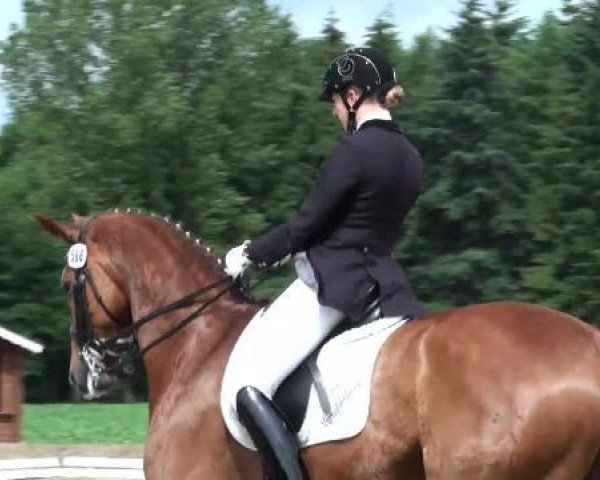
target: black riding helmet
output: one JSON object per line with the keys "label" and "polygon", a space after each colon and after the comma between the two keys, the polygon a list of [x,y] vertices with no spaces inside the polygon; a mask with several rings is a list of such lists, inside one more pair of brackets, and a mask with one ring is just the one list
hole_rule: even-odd
{"label": "black riding helmet", "polygon": [[[365,98],[375,95],[382,99],[396,84],[396,75],[393,67],[380,52],[372,48],[353,48],[337,56],[333,61],[324,75],[322,93],[319,100],[331,102],[335,93],[341,94],[343,102],[349,113],[348,132],[353,133],[356,127],[355,118],[356,112]],[[361,88],[363,94],[352,108],[348,103],[344,94],[351,84]]]}

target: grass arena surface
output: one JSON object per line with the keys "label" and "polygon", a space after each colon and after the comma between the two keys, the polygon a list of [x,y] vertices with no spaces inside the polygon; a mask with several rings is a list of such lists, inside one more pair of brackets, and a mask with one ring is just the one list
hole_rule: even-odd
{"label": "grass arena surface", "polygon": [[47,404],[37,405],[29,404],[24,406],[23,429],[23,442],[27,444],[55,444],[59,445],[78,444],[143,444],[146,436],[148,417],[147,404],[115,404],[82,403],[78,404]]}

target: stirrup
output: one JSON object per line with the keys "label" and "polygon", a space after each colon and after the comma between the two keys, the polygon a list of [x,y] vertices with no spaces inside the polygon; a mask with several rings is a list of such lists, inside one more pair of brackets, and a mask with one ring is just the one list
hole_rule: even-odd
{"label": "stirrup", "polygon": [[261,455],[265,472],[268,472],[267,478],[275,480],[308,480],[307,470],[300,456],[297,439],[276,407],[259,389],[247,385],[238,391],[236,399],[238,416],[248,431]]}

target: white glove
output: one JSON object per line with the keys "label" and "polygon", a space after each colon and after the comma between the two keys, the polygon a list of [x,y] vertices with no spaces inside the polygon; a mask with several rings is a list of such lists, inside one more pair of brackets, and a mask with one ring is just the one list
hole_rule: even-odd
{"label": "white glove", "polygon": [[247,240],[242,244],[233,248],[225,255],[225,271],[231,278],[235,279],[242,275],[243,273],[252,262],[248,257],[246,251],[246,247],[251,241]]}

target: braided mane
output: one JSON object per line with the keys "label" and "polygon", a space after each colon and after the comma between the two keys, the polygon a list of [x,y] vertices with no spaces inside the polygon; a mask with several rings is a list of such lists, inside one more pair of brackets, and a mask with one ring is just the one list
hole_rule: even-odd
{"label": "braided mane", "polygon": [[128,214],[150,218],[157,220],[170,227],[172,231],[188,241],[192,245],[196,248],[203,258],[207,260],[210,266],[223,272],[223,260],[215,255],[212,249],[203,242],[200,238],[184,228],[183,222],[177,221],[173,221],[168,215],[164,216],[151,212],[147,212],[142,209],[134,208],[112,208],[105,213],[124,214]]}
{"label": "braided mane", "polygon": [[[187,241],[190,245],[194,246],[202,258],[206,260],[206,264],[216,273],[224,275],[224,263],[222,259],[215,255],[214,251],[201,240],[200,238],[189,231],[185,230],[183,223],[179,221],[174,221],[168,216],[161,215],[151,212],[147,212],[142,209],[136,208],[112,208],[105,213],[122,214],[127,214],[155,219],[168,226],[176,234]],[[246,302],[263,304],[265,300],[258,300],[240,283],[238,288],[232,288],[232,293],[236,293],[239,300]]]}

